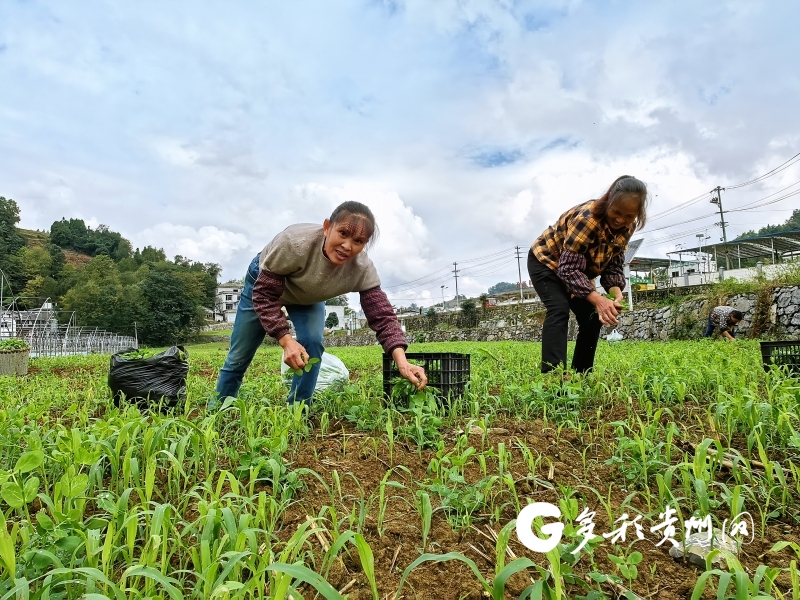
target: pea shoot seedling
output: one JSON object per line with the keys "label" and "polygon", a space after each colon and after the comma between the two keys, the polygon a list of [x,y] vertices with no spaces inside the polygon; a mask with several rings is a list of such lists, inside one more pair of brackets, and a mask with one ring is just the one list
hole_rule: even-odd
{"label": "pea shoot seedling", "polygon": [[304,367],[299,369],[291,369],[294,373],[294,374],[298,376],[302,376],[303,374],[308,372],[312,369],[314,364],[321,362],[319,358],[313,357],[315,358],[310,358]]}
{"label": "pea shoot seedling", "polygon": [[[623,299],[619,299],[619,303],[623,310],[628,310],[629,308],[628,302]],[[617,299],[615,295],[609,293],[604,296],[612,301],[616,301]]]}
{"label": "pea shoot seedling", "polygon": [[24,340],[15,338],[0,341],[0,350],[5,350],[7,351],[28,349],[28,344]]}

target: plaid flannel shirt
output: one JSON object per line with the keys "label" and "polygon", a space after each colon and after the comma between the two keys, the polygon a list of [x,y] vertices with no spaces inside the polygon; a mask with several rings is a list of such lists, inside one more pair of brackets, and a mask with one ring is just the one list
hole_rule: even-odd
{"label": "plaid flannel shirt", "polygon": [[613,232],[603,218],[596,218],[591,213],[593,201],[588,201],[569,210],[562,214],[556,223],[548,228],[536,239],[531,248],[537,260],[557,272],[572,295],[583,298],[596,289],[592,281],[600,274],[602,286],[608,291],[612,287],[619,287],[622,291],[625,286],[625,279],[623,270],[625,249],[634,230],[630,229],[620,232]]}

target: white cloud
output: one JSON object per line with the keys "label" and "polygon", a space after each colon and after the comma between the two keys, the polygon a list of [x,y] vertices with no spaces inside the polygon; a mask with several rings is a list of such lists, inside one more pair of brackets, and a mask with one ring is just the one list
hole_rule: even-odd
{"label": "white cloud", "polygon": [[[131,238],[135,247],[152,246],[158,248],[163,248],[168,258],[172,259],[176,254],[198,262],[212,262],[225,264],[240,251],[245,250],[258,251],[250,243],[246,236],[212,226],[204,226],[197,229],[187,226],[168,223],[159,223],[140,232]],[[239,276],[232,273],[225,274],[233,279]],[[244,266],[240,271],[244,272]]]}
{"label": "white cloud", "polygon": [[[0,77],[6,84],[0,103],[0,194],[20,202],[23,226],[43,229],[64,216],[107,224],[139,246],[149,243],[196,260],[221,262],[225,277],[240,277],[253,254],[291,222],[323,220],[342,199],[357,199],[372,207],[384,235],[372,254],[393,297],[440,301],[442,284],[454,292],[450,265],[517,245],[526,246],[566,208],[597,195],[622,172],[638,176],[651,186],[654,214],[708,190],[764,173],[798,151],[800,131],[795,114],[800,95],[795,58],[800,52],[800,39],[793,30],[800,4],[642,2],[628,5],[573,1],[401,0],[232,5],[222,13],[212,2],[168,3],[155,12],[127,3],[97,7],[78,1],[67,3],[0,3]],[[760,185],[728,192],[723,200],[731,209],[800,179],[798,171],[789,171]],[[517,280],[515,259],[503,268],[472,276],[466,268],[458,290],[474,294],[501,280]],[[673,234],[696,227],[693,223],[647,234],[646,254],[661,255],[678,243]],[[731,226],[753,228],[787,219],[790,200],[780,212],[739,213]],[[695,204],[651,226],[694,220],[714,228],[708,205]],[[440,270],[427,287],[391,287]]]}
{"label": "white cloud", "polygon": [[297,222],[308,221],[302,217],[309,214],[324,215],[323,220],[341,203],[350,200],[361,202],[370,208],[374,215],[379,229],[379,238],[375,246],[368,251],[379,272],[384,285],[388,286],[420,277],[431,269],[429,254],[431,233],[423,221],[412,208],[406,205],[397,193],[384,190],[369,184],[354,182],[338,187],[330,187],[316,183],[308,183],[297,187],[292,191],[290,216]]}

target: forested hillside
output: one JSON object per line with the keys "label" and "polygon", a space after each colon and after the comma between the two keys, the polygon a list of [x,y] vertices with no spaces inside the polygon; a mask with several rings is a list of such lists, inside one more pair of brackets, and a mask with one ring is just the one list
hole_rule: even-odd
{"label": "forested hillside", "polygon": [[15,201],[0,196],[0,268],[3,272],[3,297],[15,296],[21,308],[37,307],[47,297],[67,311],[75,311],[77,325],[94,326],[121,334],[133,335],[135,328],[143,344],[164,345],[180,342],[203,325],[207,308],[212,308],[220,269],[218,264],[194,262],[179,255],[168,261],[163,250],[151,247],[133,249],[129,241],[105,225],[92,229],[81,219],[65,218],[53,223],[49,233],[19,229],[20,209]]}
{"label": "forested hillside", "polygon": [[756,231],[754,230],[750,230],[741,234],[735,239],[745,239],[759,235],[763,235],[787,231],[791,231],[800,229],[800,209],[795,209],[792,214],[785,223],[777,225],[768,225]]}

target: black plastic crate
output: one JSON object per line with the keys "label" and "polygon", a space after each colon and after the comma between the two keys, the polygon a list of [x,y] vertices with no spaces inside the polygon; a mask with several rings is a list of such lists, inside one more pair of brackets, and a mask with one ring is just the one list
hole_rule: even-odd
{"label": "black plastic crate", "polygon": [[[435,387],[442,399],[454,399],[462,396],[470,376],[470,355],[457,353],[406,353],[406,358],[411,362],[418,364],[424,368],[428,379],[428,386]],[[383,388],[385,397],[391,400],[392,380],[400,376],[398,368],[390,355],[384,354],[383,359]]]}
{"label": "black plastic crate", "polygon": [[800,341],[782,341],[764,342],[760,342],[761,347],[762,359],[765,370],[768,370],[771,364],[789,367],[789,370],[800,375]]}

